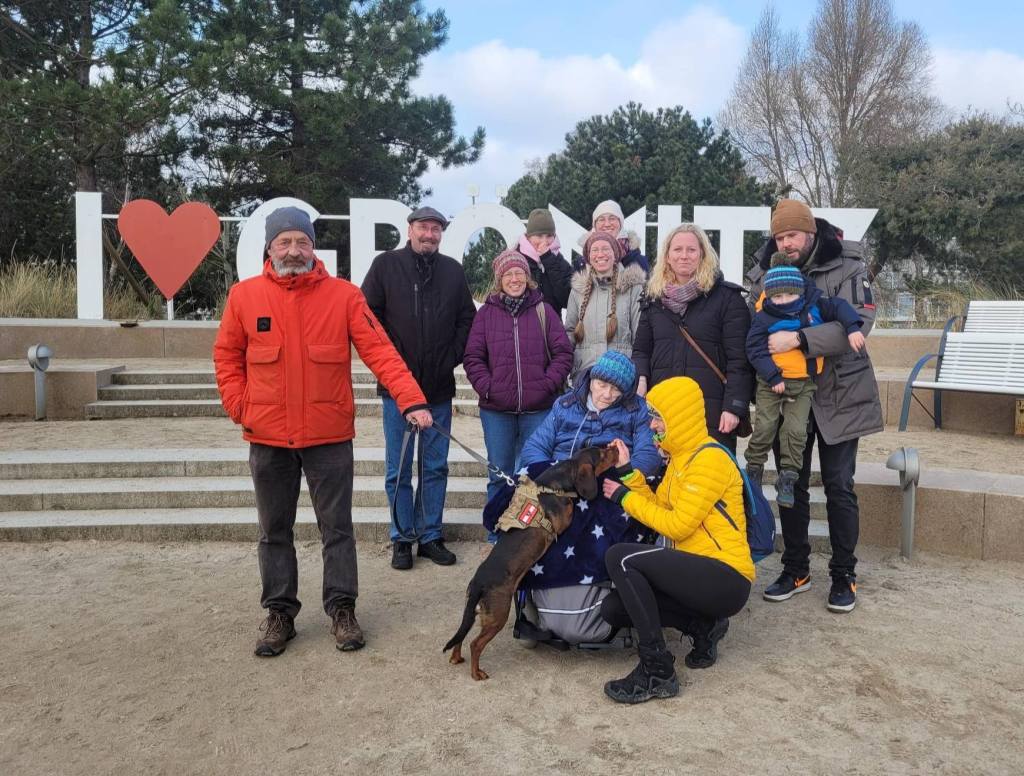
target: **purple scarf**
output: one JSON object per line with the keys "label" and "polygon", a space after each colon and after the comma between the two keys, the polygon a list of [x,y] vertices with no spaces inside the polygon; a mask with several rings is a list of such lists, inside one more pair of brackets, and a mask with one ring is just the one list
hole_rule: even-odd
{"label": "purple scarf", "polygon": [[698,297],[702,293],[695,279],[683,285],[669,284],[665,286],[662,297],[662,302],[666,308],[680,317],[684,316],[689,302]]}

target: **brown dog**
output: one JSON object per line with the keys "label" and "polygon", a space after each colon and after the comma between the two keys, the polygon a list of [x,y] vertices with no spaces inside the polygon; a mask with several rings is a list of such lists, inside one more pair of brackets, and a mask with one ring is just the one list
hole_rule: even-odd
{"label": "brown dog", "polygon": [[[478,568],[468,586],[466,607],[460,628],[444,647],[443,652],[453,648],[449,663],[456,664],[464,662],[461,651],[463,641],[472,627],[478,610],[481,621],[481,632],[471,643],[471,674],[474,680],[488,679],[488,674],[480,669],[479,662],[483,649],[504,627],[508,619],[514,595],[523,577],[554,541],[571,523],[574,507],[574,498],[541,492],[538,500],[555,533],[532,523],[526,528],[500,532],[496,546]],[[617,464],[617,454],[614,447],[590,447],[582,450],[568,460],[549,467],[536,480],[537,485],[565,492],[571,491],[588,500],[599,496],[597,477]]]}

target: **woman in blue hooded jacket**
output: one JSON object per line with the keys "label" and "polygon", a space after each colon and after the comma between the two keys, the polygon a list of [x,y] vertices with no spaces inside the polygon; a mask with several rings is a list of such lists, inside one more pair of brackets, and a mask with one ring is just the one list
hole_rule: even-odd
{"label": "woman in blue hooded jacket", "polygon": [[643,399],[636,395],[637,371],[631,360],[619,352],[609,350],[584,375],[577,386],[556,400],[545,420],[527,441],[522,450],[520,460],[523,466],[544,462],[548,463],[565,460],[584,447],[607,445],[617,438],[625,439],[634,466],[648,476],[657,472],[663,463],[653,441],[648,410]]}
{"label": "woman in blue hooded jacket", "polygon": [[[570,526],[526,574],[519,585],[526,593],[523,615],[515,625],[521,635],[529,632],[528,625],[542,626],[523,638],[535,640],[544,632],[571,643],[603,639],[615,632],[599,616],[601,600],[607,592],[608,571],[603,556],[615,543],[642,541],[645,527],[626,516],[619,505],[601,495],[591,500],[578,499]],[[616,350],[606,351],[573,390],[556,400],[547,418],[528,440],[521,453],[523,469],[532,477],[554,462],[565,460],[585,447],[607,445],[619,437],[630,450],[630,463],[649,477],[662,469],[663,461],[654,443],[646,401],[636,395],[637,370],[629,358]],[[490,528],[511,499],[512,488],[505,488],[503,499],[495,499],[485,511],[485,524]],[[601,627],[591,631],[594,619]],[[583,632],[595,634],[584,638]]]}

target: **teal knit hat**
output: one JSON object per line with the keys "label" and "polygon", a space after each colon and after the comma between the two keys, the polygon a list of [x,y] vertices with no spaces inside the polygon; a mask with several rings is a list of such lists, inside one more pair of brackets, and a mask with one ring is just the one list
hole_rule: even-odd
{"label": "teal knit hat", "polygon": [[602,355],[591,369],[590,379],[599,379],[613,385],[624,393],[632,389],[636,380],[637,373],[636,368],[630,358],[617,351],[609,350]]}
{"label": "teal knit hat", "polygon": [[792,294],[799,297],[804,295],[805,279],[800,270],[791,264],[787,255],[781,252],[777,252],[772,256],[771,267],[764,276],[763,290],[767,298],[781,294]]}

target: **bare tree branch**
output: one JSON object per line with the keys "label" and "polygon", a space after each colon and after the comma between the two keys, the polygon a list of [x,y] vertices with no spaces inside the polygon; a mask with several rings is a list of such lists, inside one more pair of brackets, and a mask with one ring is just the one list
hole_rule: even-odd
{"label": "bare tree branch", "polygon": [[875,148],[919,137],[934,126],[940,106],[930,95],[930,51],[918,25],[895,20],[891,0],[820,0],[802,46],[795,34],[782,32],[775,9],[769,4],[752,34],[748,51],[720,120],[756,169],[781,189],[791,188],[814,205],[839,207],[854,204],[853,181],[862,160]]}

